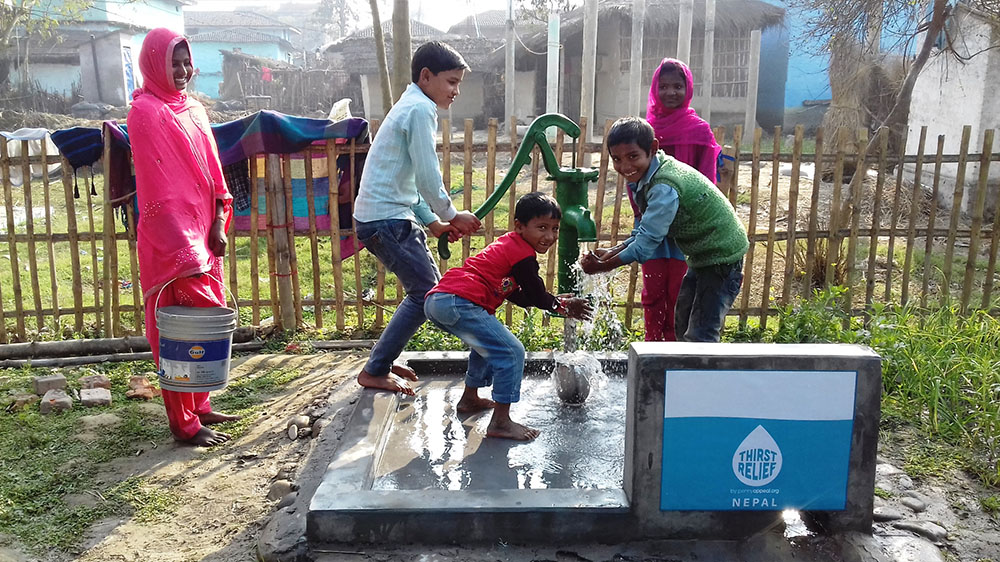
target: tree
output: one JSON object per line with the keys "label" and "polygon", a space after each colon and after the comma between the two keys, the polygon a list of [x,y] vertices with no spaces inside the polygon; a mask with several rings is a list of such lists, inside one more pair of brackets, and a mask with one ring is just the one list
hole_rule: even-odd
{"label": "tree", "polygon": [[395,0],[392,18],[393,65],[392,82],[392,100],[397,101],[411,80],[411,56],[412,52],[411,43],[409,8],[409,0]]}
{"label": "tree", "polygon": [[79,20],[81,13],[92,5],[91,0],[66,0],[62,2],[54,3],[49,0],[0,0],[0,86],[7,82],[11,63],[17,55],[15,42],[17,38],[35,37],[46,38],[52,35],[60,24]]}
{"label": "tree", "polygon": [[380,73],[380,80],[382,96],[383,114],[387,114],[392,106],[392,92],[386,57],[384,35],[382,30],[378,7],[377,0],[370,0],[370,6],[373,24],[373,34],[375,45],[376,55]]}
{"label": "tree", "polygon": [[360,20],[360,12],[354,0],[321,0],[311,17],[312,22],[320,26],[327,37],[331,39],[335,39],[345,36],[349,30],[354,28]]}
{"label": "tree", "polygon": [[581,5],[583,0],[517,0],[518,12],[521,16],[536,20],[541,23],[546,23],[548,20],[548,14],[552,11],[563,13],[567,12]]}

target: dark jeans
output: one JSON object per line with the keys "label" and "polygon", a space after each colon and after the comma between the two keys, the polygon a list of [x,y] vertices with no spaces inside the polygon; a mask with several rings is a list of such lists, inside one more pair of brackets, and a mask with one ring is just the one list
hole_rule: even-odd
{"label": "dark jeans", "polygon": [[382,262],[386,269],[396,275],[407,295],[399,305],[382,334],[372,349],[365,371],[374,376],[384,376],[388,374],[393,362],[426,319],[424,312],[424,296],[440,279],[440,274],[427,245],[425,232],[410,220],[394,219],[366,222],[357,222],[357,233],[359,241]]}
{"label": "dark jeans", "polygon": [[721,329],[727,314],[740,290],[743,277],[743,262],[740,260],[734,263],[717,265],[700,268],[689,268],[682,282],[675,311],[675,329],[679,340],[695,342],[720,342]]}

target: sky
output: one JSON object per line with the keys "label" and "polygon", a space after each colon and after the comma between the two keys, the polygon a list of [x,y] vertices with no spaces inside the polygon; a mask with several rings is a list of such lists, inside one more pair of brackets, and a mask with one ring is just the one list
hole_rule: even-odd
{"label": "sky", "polygon": [[[411,17],[438,29],[446,29],[473,13],[497,9],[505,9],[507,5],[506,0],[410,0]],[[249,9],[274,6],[276,2],[272,0],[195,0],[195,4],[184,7],[187,11]],[[392,13],[392,0],[379,0],[380,16],[383,20],[390,18]],[[368,1],[364,0],[351,0],[367,14]],[[297,3],[318,3],[319,0],[288,0]]]}

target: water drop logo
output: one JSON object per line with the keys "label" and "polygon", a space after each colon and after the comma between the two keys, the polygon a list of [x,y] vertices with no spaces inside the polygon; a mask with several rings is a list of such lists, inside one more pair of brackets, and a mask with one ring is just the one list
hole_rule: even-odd
{"label": "water drop logo", "polygon": [[188,353],[191,358],[197,360],[202,358],[205,354],[205,349],[199,345],[195,345],[190,348]]}
{"label": "water drop logo", "polygon": [[734,473],[741,482],[749,486],[759,487],[768,484],[774,480],[780,472],[782,467],[782,455],[779,447],[772,437],[762,426],[758,425],[741,443],[733,456],[732,464]]}

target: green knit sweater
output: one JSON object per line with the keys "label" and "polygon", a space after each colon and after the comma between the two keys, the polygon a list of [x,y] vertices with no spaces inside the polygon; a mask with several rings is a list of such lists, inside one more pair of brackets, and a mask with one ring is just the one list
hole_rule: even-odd
{"label": "green knit sweater", "polygon": [[636,201],[642,213],[646,211],[648,190],[657,184],[667,184],[677,191],[679,199],[679,208],[668,232],[668,237],[672,238],[687,257],[688,266],[696,268],[736,262],[744,256],[750,246],[745,228],[729,202],[715,186],[697,170],[659,151],[653,164],[660,166],[647,184],[636,191]]}

